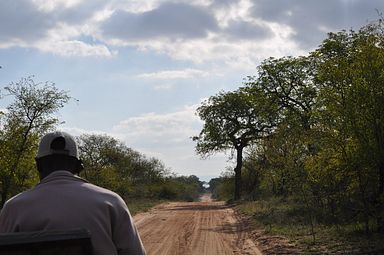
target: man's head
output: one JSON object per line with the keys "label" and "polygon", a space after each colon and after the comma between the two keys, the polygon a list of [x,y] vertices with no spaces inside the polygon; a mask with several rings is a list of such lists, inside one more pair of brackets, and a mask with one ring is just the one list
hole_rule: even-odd
{"label": "man's head", "polygon": [[60,170],[64,170],[69,171],[73,173],[79,173],[82,169],[81,160],[79,160],[77,146],[75,141],[72,136],[64,132],[57,131],[55,132],[49,133],[43,136],[40,142],[38,152],[36,158],[37,168],[40,174],[40,178],[42,179],[52,172]]}

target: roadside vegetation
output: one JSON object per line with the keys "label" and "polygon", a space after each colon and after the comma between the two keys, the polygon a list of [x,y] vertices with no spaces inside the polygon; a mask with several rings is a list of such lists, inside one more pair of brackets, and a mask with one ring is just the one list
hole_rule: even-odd
{"label": "roadside vegetation", "polygon": [[[200,194],[203,190],[203,183],[195,176],[178,176],[174,174],[159,160],[145,155],[129,147],[122,142],[112,137],[105,135],[85,134],[76,138],[78,142],[80,155],[84,165],[84,170],[80,173],[82,177],[95,184],[117,192],[126,200],[133,213],[146,210],[159,203],[169,200],[193,201],[198,199]],[[60,90],[51,82],[37,83],[32,76],[5,86],[2,91],[2,99],[10,102],[7,108],[0,111],[0,188],[1,202],[0,207],[11,197],[36,185],[39,181],[34,159],[36,154],[40,137],[45,133],[57,129],[60,122],[57,116],[59,110],[72,100],[68,92]]]}
{"label": "roadside vegetation", "polygon": [[204,156],[220,151],[231,151],[236,160],[234,171],[227,169],[220,178],[213,179],[209,182],[213,195],[218,199],[235,201],[237,209],[250,217],[272,235],[277,234],[286,236],[308,253],[358,254],[364,252],[384,253],[384,154],[384,21],[380,19],[355,31],[343,31],[332,33],[313,51],[304,56],[265,59],[258,68],[255,75],[246,77],[243,86],[234,91],[218,93],[208,99],[198,108],[197,113],[205,123],[200,134],[194,138],[197,152]]}
{"label": "roadside vegetation", "polygon": [[175,175],[159,160],[155,158],[150,158],[141,153],[130,148],[120,141],[112,137],[105,135],[86,134],[78,137],[80,156],[83,161],[85,169],[82,171],[81,176],[93,183],[98,185],[115,191],[125,198],[129,206],[132,205],[132,211],[142,211],[148,209],[154,205],[167,200],[190,201],[194,201],[198,199],[203,190],[203,183],[195,176],[179,176]]}

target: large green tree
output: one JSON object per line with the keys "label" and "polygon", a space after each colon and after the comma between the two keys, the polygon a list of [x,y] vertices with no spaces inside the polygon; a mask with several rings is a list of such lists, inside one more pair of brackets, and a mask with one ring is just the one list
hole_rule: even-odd
{"label": "large green tree", "polygon": [[235,175],[235,182],[234,199],[237,200],[241,198],[241,175],[243,160],[243,152],[246,147],[252,143],[267,136],[276,125],[277,117],[277,104],[272,100],[261,90],[253,88],[241,88],[236,91],[230,92],[223,92],[211,97],[207,100],[197,109],[197,113],[204,122],[203,128],[198,136],[193,137],[193,140],[197,142],[196,147],[196,152],[206,157],[212,153],[221,151],[234,150],[236,155],[236,165],[234,169]]}

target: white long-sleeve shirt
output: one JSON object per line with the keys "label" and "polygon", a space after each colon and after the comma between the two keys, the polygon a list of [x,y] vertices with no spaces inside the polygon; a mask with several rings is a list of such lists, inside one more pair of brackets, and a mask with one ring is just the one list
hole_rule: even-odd
{"label": "white long-sleeve shirt", "polygon": [[115,193],[106,189],[91,184],[67,171],[55,171],[46,177],[35,187],[16,196],[7,201],[0,213],[0,233],[37,231],[48,230],[63,230],[79,228],[87,229],[91,234],[91,239],[95,255],[144,255],[145,251],[138,233],[128,209],[125,203],[121,197]]}

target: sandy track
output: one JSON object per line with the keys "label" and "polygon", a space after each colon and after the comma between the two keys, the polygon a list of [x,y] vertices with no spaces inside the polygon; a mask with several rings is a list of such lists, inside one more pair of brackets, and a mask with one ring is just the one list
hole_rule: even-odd
{"label": "sandy track", "polygon": [[213,202],[208,195],[202,197],[202,202],[181,202],[164,204],[157,207],[148,213],[138,215],[134,217],[135,221],[148,254],[151,255],[159,254],[157,255],[180,254],[185,255],[194,254],[205,255],[248,254],[262,255],[251,239],[248,238],[248,232],[247,227],[238,220],[233,210],[222,202]]}

